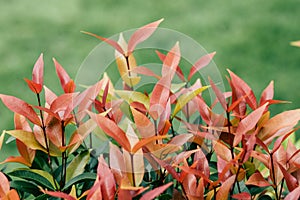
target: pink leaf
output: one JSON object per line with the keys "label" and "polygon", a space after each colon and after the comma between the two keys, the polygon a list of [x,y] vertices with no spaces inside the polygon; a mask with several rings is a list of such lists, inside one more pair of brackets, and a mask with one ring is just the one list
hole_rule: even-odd
{"label": "pink leaf", "polygon": [[177,41],[173,48],[169,51],[165,58],[163,62],[162,73],[163,78],[165,76],[169,73],[171,73],[171,79],[172,79],[176,71],[177,66],[178,66],[180,59],[180,51],[179,44]]}
{"label": "pink leaf", "polygon": [[[176,68],[176,72],[178,76],[181,80],[185,82],[186,81],[183,73],[180,67],[178,65]],[[167,56],[163,54],[157,50],[155,51],[161,61],[164,62],[164,61],[166,57]]]}
{"label": "pink leaf", "polygon": [[213,58],[216,53],[217,52],[214,52],[203,56],[197,61],[196,62],[192,67],[189,73],[188,80],[190,80],[195,73],[201,69],[209,64]]}
{"label": "pink leaf", "polygon": [[37,84],[41,85],[42,88],[43,84],[43,74],[44,68],[43,55],[42,53],[36,62],[33,69],[32,74],[32,81]]}
{"label": "pink leaf", "polygon": [[169,183],[168,183],[164,185],[154,189],[148,192],[142,196],[140,200],[149,200],[153,199],[158,196],[162,193],[174,183],[171,182]]}
{"label": "pink leaf", "polygon": [[170,95],[171,78],[171,74],[169,72],[169,74],[163,77],[158,81],[153,90],[152,94],[150,98],[150,105],[149,112],[151,116],[154,120],[157,120],[160,115],[164,112],[166,105]]}
{"label": "pink leaf", "polygon": [[267,86],[263,92],[262,92],[260,101],[260,105],[262,105],[268,101],[268,100],[272,100],[274,95],[274,83],[272,80],[268,86]]}
{"label": "pink leaf", "polygon": [[41,122],[38,116],[30,105],[22,100],[15,97],[6,95],[0,94],[0,98],[1,98],[3,102],[6,106],[8,108],[12,111],[19,114],[24,116],[25,117],[33,123],[37,125],[41,126]]}
{"label": "pink leaf", "polygon": [[102,156],[100,156],[98,160],[99,163],[98,164],[97,173],[99,177],[99,179],[101,183],[101,187],[102,197],[105,199],[114,199],[115,194],[116,190],[116,186],[113,174],[112,173]]}
{"label": "pink leaf", "polygon": [[209,81],[211,86],[213,90],[216,95],[216,96],[224,110],[226,111],[227,109],[227,105],[226,100],[224,95],[220,90],[209,77]]}
{"label": "pink leaf", "polygon": [[81,31],[83,33],[94,37],[105,42],[110,45],[116,50],[123,55],[125,55],[125,53],[122,48],[116,41],[106,38],[99,36],[95,34],[89,32]]}
{"label": "pink leaf", "polygon": [[129,40],[128,45],[128,55],[133,52],[137,44],[141,43],[142,42],[151,36],[155,30],[156,30],[158,26],[163,20],[164,19],[160,19],[160,20],[153,22],[144,26],[140,28],[136,31],[133,34]]}
{"label": "pink leaf", "polygon": [[136,67],[131,70],[131,72],[139,74],[144,74],[142,75],[150,76],[154,77],[159,80],[161,77],[154,73],[153,71],[146,67],[140,66]]}
{"label": "pink leaf", "polygon": [[300,186],[298,186],[298,187],[288,194],[285,198],[285,200],[295,200],[300,198]]}
{"label": "pink leaf", "polygon": [[0,198],[4,198],[9,191],[10,189],[10,185],[8,180],[5,175],[1,172],[0,173]]}

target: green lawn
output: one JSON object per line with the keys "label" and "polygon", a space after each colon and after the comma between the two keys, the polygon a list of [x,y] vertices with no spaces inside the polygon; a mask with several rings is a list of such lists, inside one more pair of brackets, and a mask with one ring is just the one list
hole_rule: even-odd
{"label": "green lawn", "polygon": [[[226,1],[222,0],[209,1],[199,0],[173,1],[164,0],[156,1],[146,1],[136,0],[124,1],[120,0],[114,1],[104,0],[100,1],[92,0],[53,0],[49,1],[31,0],[22,1],[12,0],[0,0],[0,93],[10,94],[35,103],[34,99],[23,80],[24,77],[30,78],[33,65],[40,53],[44,51],[45,67],[45,85],[53,85],[58,92],[59,88],[51,59],[55,57],[74,78],[80,64],[88,54],[99,42],[93,38],[81,34],[79,30],[86,30],[107,37],[128,29],[135,28],[161,18],[166,20],[159,26],[176,30],[190,36],[202,45],[208,52],[217,51],[215,62],[225,77],[227,67],[245,79],[258,95],[271,80],[275,80],[275,95],[277,99],[288,100],[294,102],[291,104],[274,106],[274,113],[299,107],[300,103],[300,85],[299,81],[300,69],[300,49],[289,45],[291,41],[300,40],[299,20],[300,16],[300,3],[293,0],[274,0],[270,1],[252,0],[245,1],[235,0]],[[0,103],[0,130],[13,128],[12,114]]]}

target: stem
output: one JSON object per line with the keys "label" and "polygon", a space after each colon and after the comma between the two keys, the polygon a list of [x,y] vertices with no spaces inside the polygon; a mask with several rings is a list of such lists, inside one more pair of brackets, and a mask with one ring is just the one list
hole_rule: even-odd
{"label": "stem", "polygon": [[134,173],[134,167],[133,154],[130,153],[131,163],[132,171],[131,169],[133,184],[133,186],[136,187],[136,183]]}
{"label": "stem", "polygon": [[125,56],[126,62],[128,73],[129,80],[130,82],[130,86],[128,86],[132,89],[133,89],[133,85],[130,77],[131,77],[130,67],[129,62],[129,56]]}
{"label": "stem", "polygon": [[279,196],[279,200],[282,194],[283,187],[284,183],[284,179],[282,179],[280,189]]}
{"label": "stem", "polygon": [[[67,158],[66,151],[65,151],[63,152],[62,153],[62,171],[61,176],[60,187],[63,188],[65,184],[66,178],[66,174]],[[62,119],[61,123],[62,135],[62,146],[64,147],[66,145],[65,138],[65,129],[64,122]]]}
{"label": "stem", "polygon": [[[46,129],[46,127],[44,123],[43,113],[42,110],[39,110],[42,124],[41,129],[42,127],[43,134],[45,141],[46,148],[48,159],[48,163],[50,170],[50,172],[52,176],[53,181],[55,185],[55,189],[58,190],[58,185],[57,187],[56,181],[53,175],[55,173],[53,173],[54,171],[52,167],[52,162],[50,152],[49,146],[47,138]],[[39,93],[37,93],[37,98],[39,107],[43,106],[41,105],[41,101]]]}
{"label": "stem", "polygon": [[[156,136],[158,136],[158,134],[157,121],[155,119],[154,121],[155,135]],[[158,140],[156,140],[156,144],[158,144]]]}
{"label": "stem", "polygon": [[214,200],[216,200],[216,188],[215,187],[213,188],[214,192]]}
{"label": "stem", "polygon": [[275,194],[277,200],[279,199],[278,193],[277,189],[278,190],[276,182],[275,171],[273,157],[273,153],[270,153],[270,157],[272,170],[272,174],[274,186]]}
{"label": "stem", "polygon": [[233,137],[230,137],[231,132],[230,127],[231,129],[230,115],[229,115],[230,113],[226,111],[227,121],[228,132],[230,141],[229,140],[230,145],[229,143],[231,154],[233,160],[234,158],[234,148],[232,144],[233,143],[232,138]]}

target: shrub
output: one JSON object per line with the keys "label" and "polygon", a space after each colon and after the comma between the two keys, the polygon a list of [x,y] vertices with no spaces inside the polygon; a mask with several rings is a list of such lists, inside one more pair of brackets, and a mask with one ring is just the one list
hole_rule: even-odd
{"label": "shrub", "polygon": [[[4,162],[17,162],[23,164],[25,168],[18,168],[8,172],[0,171],[0,199],[53,199],[58,198],[71,200],[78,199],[226,199],[282,199],[298,199],[300,195],[300,152],[288,138],[300,127],[296,127],[300,118],[300,109],[286,111],[271,117],[269,106],[285,102],[273,99],[273,81],[268,85],[258,99],[247,83],[230,70],[228,80],[231,90],[223,93],[211,78],[208,86],[202,86],[197,72],[206,67],[214,57],[215,53],[204,55],[192,66],[187,76],[179,67],[181,56],[178,42],[166,55],[156,51],[162,62],[161,74],[156,74],[148,68],[137,66],[134,56],[134,50],[137,45],[150,37],[162,20],[158,20],[143,27],[134,32],[128,43],[121,36],[118,42],[90,33],[86,33],[106,42],[115,49],[117,67],[125,87],[118,91],[108,76],[104,74],[100,81],[80,92],[75,92],[76,85],[61,65],[53,58],[54,64],[64,93],[58,96],[43,84],[43,54],[39,57],[34,66],[31,79],[25,79],[30,89],[36,97],[37,103],[28,103],[16,97],[1,94],[0,97],[5,106],[14,113],[14,130],[4,131],[1,137],[0,144],[2,144],[6,133],[15,139],[20,156],[7,158]],[[154,77],[157,81],[148,93],[136,90],[136,86],[145,76]],[[202,95],[208,88],[212,90],[217,98],[209,105]],[[110,144],[108,152],[96,150],[100,147],[94,145],[95,140],[104,140]],[[222,107],[222,113],[216,113],[213,109],[217,106]],[[174,77],[182,82],[173,84]]]}

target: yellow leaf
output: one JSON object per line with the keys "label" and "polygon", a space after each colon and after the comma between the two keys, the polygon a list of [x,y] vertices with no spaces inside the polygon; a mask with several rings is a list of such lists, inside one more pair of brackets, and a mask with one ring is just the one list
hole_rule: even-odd
{"label": "yellow leaf", "polygon": [[204,86],[202,87],[192,91],[190,91],[184,94],[179,97],[175,106],[174,111],[172,115],[172,118],[174,118],[174,117],[187,103],[202,92],[210,87],[211,86]]}
{"label": "yellow leaf", "polygon": [[116,90],[115,93],[121,97],[123,99],[129,104],[133,102],[138,102],[142,104],[147,108],[145,109],[149,109],[149,106],[150,102],[149,97],[142,93],[135,91],[120,90]]}

